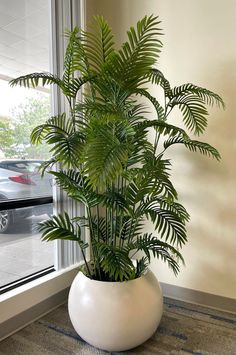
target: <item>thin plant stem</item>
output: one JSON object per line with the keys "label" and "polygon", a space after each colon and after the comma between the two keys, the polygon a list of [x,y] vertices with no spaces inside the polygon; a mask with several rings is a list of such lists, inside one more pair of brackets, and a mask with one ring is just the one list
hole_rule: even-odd
{"label": "thin plant stem", "polygon": [[84,260],[87,271],[90,277],[92,277],[88,264],[86,258],[85,254],[83,249],[81,247],[81,252]]}
{"label": "thin plant stem", "polygon": [[95,267],[98,271],[100,281],[101,279],[101,275],[99,262],[98,257],[97,251],[95,246],[94,245],[93,240],[96,241],[94,240],[93,231],[92,218],[91,214],[91,210],[88,206],[87,208],[87,212],[89,223],[90,234],[92,250],[94,258],[95,263]]}

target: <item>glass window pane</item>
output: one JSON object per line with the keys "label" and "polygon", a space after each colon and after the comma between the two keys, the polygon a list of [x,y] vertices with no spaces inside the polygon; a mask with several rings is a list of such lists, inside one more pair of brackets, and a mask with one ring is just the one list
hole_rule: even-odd
{"label": "glass window pane", "polygon": [[[19,87],[9,87],[9,81],[14,78],[29,73],[50,71],[49,61],[50,27],[50,0],[33,1],[29,0],[1,0],[0,5],[1,18],[6,19],[0,23],[0,93],[1,97],[0,114],[0,207],[2,201],[52,196],[52,177],[46,173],[42,179],[39,170],[40,164],[50,157],[50,152],[45,145],[35,146],[31,144],[30,137],[33,128],[45,122],[51,116],[50,87],[40,87],[36,89]],[[11,282],[53,265],[53,243],[40,242],[40,236],[35,227],[37,223],[52,214],[52,205],[41,205],[41,206],[22,208],[0,211],[0,287],[7,283]]]}
{"label": "glass window pane", "polygon": [[3,211],[0,212],[0,223],[1,229],[8,228],[8,233],[0,233],[0,278],[1,282],[0,286],[3,286],[17,280],[40,271],[53,265],[54,250],[53,249],[53,243],[41,243],[40,235],[37,231],[37,224],[49,216],[52,212],[52,204],[47,204],[47,205]]}

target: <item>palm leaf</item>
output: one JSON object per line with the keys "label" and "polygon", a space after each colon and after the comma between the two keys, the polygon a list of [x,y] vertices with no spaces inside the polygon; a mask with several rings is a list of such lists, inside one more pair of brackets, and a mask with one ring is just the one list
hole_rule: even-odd
{"label": "palm leaf", "polygon": [[163,108],[157,100],[156,98],[149,94],[149,92],[143,89],[137,89],[135,92],[135,93],[145,97],[149,99],[149,100],[153,105],[157,113],[157,116],[158,120],[163,121],[165,120],[165,112]]}
{"label": "palm leaf", "polygon": [[51,171],[50,172],[55,178],[57,185],[61,187],[66,193],[67,191],[68,196],[82,203],[86,206],[91,208],[101,203],[102,199],[99,195],[92,190],[90,184],[89,186],[89,181],[86,176],[84,176],[79,172],[78,172],[73,169],[66,170],[60,170],[59,172]]}
{"label": "palm leaf", "polygon": [[9,82],[9,83],[11,87],[18,85],[26,87],[32,87],[34,88],[40,85],[42,86],[54,84],[58,85],[64,92],[65,88],[63,81],[55,75],[53,75],[50,73],[44,72],[40,72],[42,73],[33,73],[18,77],[19,78],[13,79]]}
{"label": "palm leaf", "polygon": [[39,171],[42,177],[44,176],[45,172],[46,172],[52,169],[53,166],[57,163],[57,159],[54,157],[53,157],[48,160],[44,161],[40,164]]}
{"label": "palm leaf", "polygon": [[67,89],[66,92],[67,96],[68,96],[75,99],[77,95],[77,94],[81,89],[83,85],[89,82],[89,83],[93,82],[94,78],[93,76],[82,76],[84,77],[75,78],[71,79],[67,85]]}
{"label": "palm leaf", "polygon": [[150,70],[152,66],[156,61],[159,55],[160,49],[162,45],[161,41],[157,37],[161,35],[161,31],[158,27],[161,21],[158,21],[158,17],[150,16],[146,16],[137,23],[137,27],[135,30],[132,26],[128,32],[128,41],[125,42],[119,52],[110,55],[106,68],[110,73],[113,76],[126,88],[135,89],[146,81],[145,76]]}
{"label": "palm leaf", "polygon": [[176,258],[184,263],[183,257],[178,251],[178,250],[171,245],[167,243],[163,242],[159,240],[151,234],[146,233],[143,235],[138,237],[136,241],[132,243],[127,244],[126,248],[129,252],[132,250],[139,251],[143,251],[147,257],[150,263],[151,257],[151,252],[154,257],[159,258],[168,263],[168,266],[171,268],[175,275],[177,275],[179,271],[179,266],[177,261],[175,260]]}
{"label": "palm leaf", "polygon": [[178,214],[169,209],[162,208],[158,199],[152,198],[154,199],[148,199],[142,204],[139,207],[136,211],[137,215],[146,215],[146,217],[151,219],[154,224],[156,230],[160,233],[160,237],[166,241],[170,240],[171,243],[175,243],[180,246],[186,243],[187,239],[186,233],[185,224],[182,220],[178,215]]}
{"label": "palm leaf", "polygon": [[31,142],[34,144],[42,143],[42,141],[46,141],[47,144],[54,144],[57,140],[57,133],[60,137],[62,135],[66,137],[67,136],[73,133],[73,125],[71,121],[67,119],[65,113],[61,114],[63,115],[54,116],[49,119],[44,123],[34,128],[34,129],[31,134]]}
{"label": "palm leaf", "polygon": [[147,128],[151,128],[152,127],[156,129],[157,131],[158,132],[164,135],[174,136],[179,135],[180,135],[187,138],[188,136],[186,132],[182,129],[178,127],[167,123],[162,121],[163,120],[144,120],[141,122],[136,123],[135,128],[138,132],[140,130],[142,131]]}
{"label": "palm leaf", "polygon": [[178,137],[173,137],[164,142],[164,148],[166,149],[170,146],[174,144],[184,144],[186,148],[190,150],[191,151],[195,152],[199,151],[201,154],[206,155],[210,157],[212,157],[219,161],[221,157],[218,151],[213,147],[210,144],[202,142],[195,140],[187,139],[180,136],[176,136]]}
{"label": "palm leaf", "polygon": [[78,27],[75,27],[72,31],[66,30],[66,36],[68,39],[64,60],[64,71],[62,80],[69,94],[70,92],[70,87],[76,75],[76,72],[80,72],[79,71],[85,75],[85,77],[90,76],[90,72],[89,67],[87,56],[82,44],[80,31]]}
{"label": "palm leaf", "polygon": [[[64,63],[64,70],[66,71],[67,69],[67,76],[73,78],[74,76],[74,72],[75,74],[78,70],[83,76],[89,76],[92,74],[87,55],[86,51],[83,44],[83,31],[77,27],[76,27],[71,31],[67,29],[65,32],[65,35],[68,39],[67,49],[66,51]],[[68,66],[68,69],[65,68]]]}
{"label": "palm leaf", "polygon": [[79,132],[74,132],[74,125],[72,121],[67,119],[65,113],[51,118],[43,124],[38,126],[32,131],[31,138],[31,142],[34,144],[42,143],[43,141],[48,144],[53,146],[50,151],[53,155],[53,159],[58,161],[64,166],[69,168],[72,166],[78,166],[78,158],[83,145],[83,134]]}
{"label": "palm leaf", "polygon": [[100,72],[106,62],[108,57],[112,54],[114,50],[114,46],[113,35],[110,27],[102,16],[94,16],[93,21],[91,25],[91,30],[89,31],[82,32],[82,40],[83,46],[86,52],[90,67],[96,72]]}
{"label": "palm leaf", "polygon": [[137,278],[144,274],[145,274],[146,271],[148,267],[149,263],[148,259],[147,257],[143,257],[137,260],[136,261],[136,276]]}
{"label": "palm leaf", "polygon": [[182,96],[188,94],[194,94],[201,98],[201,100],[207,104],[212,106],[215,104],[222,107],[222,108],[226,108],[224,102],[221,97],[217,94],[211,91],[201,87],[195,85],[190,83],[188,83],[171,89],[170,96],[171,98],[176,97]]}
{"label": "palm leaf", "polygon": [[207,118],[208,112],[205,107],[203,101],[200,97],[190,94],[185,95],[181,95],[171,98],[167,106],[173,109],[173,107],[178,106],[183,114],[183,121],[187,128],[192,131],[197,135],[202,134],[207,126]]}
{"label": "palm leaf", "polygon": [[62,167],[67,168],[79,168],[80,165],[81,151],[83,147],[83,143],[80,140],[81,137],[80,132],[75,132],[68,136],[64,136],[63,134],[57,134],[53,136],[55,137],[50,137],[50,143],[48,144],[53,144],[52,148],[49,150],[61,165]]}
{"label": "palm leaf", "polygon": [[149,189],[149,196],[159,195],[166,196],[167,199],[172,201],[177,199],[177,192],[174,187],[170,179],[169,173],[171,165],[170,160],[166,159],[162,159],[162,155],[157,158],[153,153],[146,152],[145,157],[145,163],[142,169],[144,173],[141,180],[141,184],[148,185]]}
{"label": "palm leaf", "polygon": [[81,238],[81,230],[79,226],[72,223],[67,213],[63,215],[59,214],[58,216],[53,216],[52,219],[42,222],[41,221],[38,225],[38,229],[42,234],[42,240],[45,241],[50,241],[58,239],[76,241],[79,245],[82,250],[86,249],[88,246],[88,244],[84,242]]}
{"label": "palm leaf", "polygon": [[190,216],[184,206],[177,202],[171,201],[170,199],[162,198],[160,200],[160,207],[163,209],[168,210],[173,212],[180,218],[183,223],[187,222],[190,220]]}
{"label": "palm leaf", "polygon": [[171,89],[169,81],[165,78],[163,74],[160,70],[153,68],[151,68],[147,76],[149,76],[148,77],[152,84],[160,85],[163,89],[166,97],[169,98],[171,94]]}
{"label": "palm leaf", "polygon": [[74,217],[72,220],[77,222],[80,226],[81,228],[85,227],[93,229],[91,235],[94,241],[97,237],[97,241],[101,241],[105,242],[107,241],[107,237],[111,232],[111,230],[110,225],[105,217],[98,216],[96,215],[92,215],[90,219],[89,218],[84,216],[78,217]]}
{"label": "palm leaf", "polygon": [[118,134],[112,129],[113,125],[105,124],[101,125],[94,122],[93,126],[89,134],[84,160],[85,172],[88,174],[90,181],[94,188],[97,187],[104,189],[106,185],[112,183],[123,170],[123,165],[128,161],[129,145],[125,140],[125,139],[120,130]]}
{"label": "palm leaf", "polygon": [[135,273],[134,266],[132,262],[127,254],[126,250],[117,248],[107,244],[103,243],[96,243],[96,249],[98,253],[98,256],[100,260],[100,264],[103,271],[108,275],[110,280],[116,281],[120,281],[129,280],[133,277],[135,277]]}

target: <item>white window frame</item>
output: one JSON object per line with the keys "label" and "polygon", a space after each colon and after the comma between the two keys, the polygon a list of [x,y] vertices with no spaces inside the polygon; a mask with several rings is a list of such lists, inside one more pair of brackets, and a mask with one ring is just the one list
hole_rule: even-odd
{"label": "white window frame", "polygon": [[[51,66],[53,73],[60,77],[63,75],[63,61],[66,48],[66,41],[62,35],[65,29],[69,29],[71,30],[76,26],[82,27],[83,17],[79,14],[83,14],[82,1],[78,0],[51,0],[52,8],[51,12],[52,16],[52,33],[50,37],[52,41],[51,46],[52,50],[51,61]],[[55,255],[54,266],[57,271],[70,266],[81,261],[82,257],[78,244],[65,241],[57,240],[55,243]],[[59,188],[55,188],[53,193],[55,210],[58,213],[63,213],[64,210],[72,217],[85,214],[82,206],[68,198],[66,194]],[[65,112],[68,113],[69,109],[66,100],[56,86],[52,91],[52,116]]]}

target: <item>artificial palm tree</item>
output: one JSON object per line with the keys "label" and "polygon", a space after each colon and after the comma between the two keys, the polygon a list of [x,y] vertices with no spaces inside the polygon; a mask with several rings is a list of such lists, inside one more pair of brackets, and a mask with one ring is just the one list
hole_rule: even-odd
{"label": "artificial palm tree", "polygon": [[[43,240],[63,239],[77,242],[83,254],[86,274],[93,279],[112,281],[121,281],[136,278],[145,272],[152,256],[165,260],[176,275],[179,270],[179,262],[184,262],[179,250],[187,241],[185,224],[189,219],[188,213],[178,201],[178,195],[170,179],[171,161],[165,158],[165,153],[171,145],[181,144],[191,151],[198,151],[219,160],[220,156],[216,149],[206,143],[191,139],[185,130],[167,123],[168,115],[177,107],[182,112],[183,122],[187,130],[195,135],[203,133],[207,125],[207,111],[206,106],[215,104],[224,107],[222,99],[215,93],[192,84],[186,84],[173,88],[156,65],[162,45],[160,40],[161,32],[158,18],[154,16],[146,16],[127,32],[128,38],[119,50],[115,50],[112,31],[102,16],[96,16],[90,31],[84,31],[76,28],[71,32],[67,32],[68,42],[64,63],[64,75],[60,78],[49,73],[36,73],[25,75],[11,81],[11,85],[31,86],[56,84],[68,100],[70,111],[68,118],[65,113],[49,119],[43,124],[34,129],[31,137],[34,144],[45,142],[51,146],[51,159],[43,164],[42,172],[46,169],[53,175],[57,184],[74,200],[85,205],[86,215],[70,218],[66,213],[55,216],[39,225]],[[146,87],[151,83],[163,89],[164,105],[149,93]],[[155,116],[148,120],[145,106],[140,103],[140,97],[148,99],[155,109]],[[146,219],[151,220],[156,234],[142,232]],[[81,228],[88,228],[90,233],[90,245],[81,238]],[[91,259],[86,261],[85,250],[91,247]],[[143,253],[136,263],[131,262],[139,250]],[[155,138],[152,143],[148,137],[150,130],[155,131]],[[78,101],[78,93],[83,90],[82,100]],[[57,169],[52,169],[56,163]]]}

